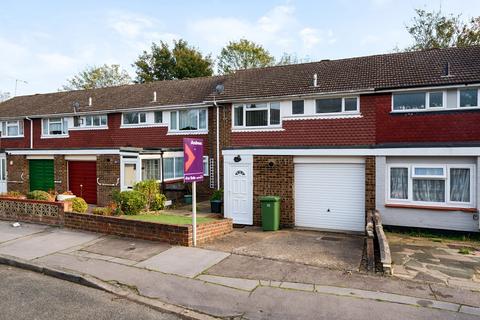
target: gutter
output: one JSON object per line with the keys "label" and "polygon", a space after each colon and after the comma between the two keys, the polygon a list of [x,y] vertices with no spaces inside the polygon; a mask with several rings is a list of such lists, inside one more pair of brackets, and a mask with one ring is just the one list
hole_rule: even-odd
{"label": "gutter", "polygon": [[27,116],[27,117],[24,118],[30,122],[30,149],[33,149],[34,148],[33,133],[33,120]]}

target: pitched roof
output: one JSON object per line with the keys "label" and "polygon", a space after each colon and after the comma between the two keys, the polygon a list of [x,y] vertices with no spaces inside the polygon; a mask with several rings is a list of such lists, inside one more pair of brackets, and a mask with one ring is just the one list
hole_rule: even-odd
{"label": "pitched roof", "polygon": [[[276,97],[290,95],[317,94],[350,91],[372,90],[457,84],[480,82],[480,45],[471,47],[440,49],[369,56],[335,60],[330,60],[292,65],[252,69],[239,71],[232,75],[197,78],[184,80],[161,81],[145,84],[130,85],[91,90],[84,90],[15,97],[0,104],[0,118],[25,116],[69,113],[73,112],[72,103],[78,101],[82,107],[87,105],[89,96],[93,98],[93,105],[87,109],[83,107],[80,111],[112,111],[117,109],[136,108],[171,105],[194,104],[212,100],[216,85],[220,83],[224,84],[225,91],[216,97],[219,100],[228,101],[247,98]],[[450,76],[444,76],[444,68],[448,62],[450,67]],[[152,103],[153,91],[157,91],[157,103]],[[318,76],[317,87],[313,86],[313,74]]]}

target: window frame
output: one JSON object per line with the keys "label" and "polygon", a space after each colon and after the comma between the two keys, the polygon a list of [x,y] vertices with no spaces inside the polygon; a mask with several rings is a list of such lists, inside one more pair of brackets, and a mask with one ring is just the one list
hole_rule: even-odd
{"label": "window frame", "polygon": [[[130,111],[128,112],[122,112],[122,117],[121,124],[122,122],[122,127],[131,127],[147,125],[148,123],[147,111]],[[129,114],[132,113],[137,113],[138,117],[138,123],[132,123],[126,124],[125,121],[125,114]],[[141,122],[141,118],[140,114],[144,114],[145,116],[145,121]]]}
{"label": "window frame", "polygon": [[[475,196],[476,188],[475,180],[476,172],[476,166],[473,164],[437,164],[415,163],[389,163],[386,167],[385,200],[386,198],[385,204],[394,204],[430,207],[442,207],[447,208],[451,207],[456,208],[475,208],[476,202]],[[415,201],[413,199],[413,179],[428,180],[441,180],[445,181],[445,202]],[[451,183],[450,170],[454,168],[470,170],[470,201],[466,202],[452,201],[451,198],[450,181]],[[408,171],[408,195],[407,199],[401,199],[391,198],[391,168],[406,168]],[[440,168],[444,168],[444,176],[426,175],[414,175],[414,168]]]}
{"label": "window frame", "polygon": [[[208,132],[208,108],[197,108],[193,109],[186,109],[172,110],[170,111],[168,129],[169,132],[178,133],[192,133],[202,132],[200,133]],[[193,111],[191,110],[196,111],[196,115],[197,129],[193,130],[181,130],[180,127],[180,112],[183,111]],[[200,128],[200,113],[201,111],[205,111],[205,128]],[[175,120],[175,128],[172,128],[172,113],[176,113]]]}
{"label": "window frame", "polygon": [[[277,129],[278,128],[282,128],[283,119],[282,118],[282,109],[280,101],[270,101],[266,102],[254,102],[246,103],[232,104],[232,129],[250,130],[261,129],[273,128]],[[266,126],[246,126],[247,118],[247,112],[257,111],[261,111],[263,110],[267,110],[267,122],[268,122]],[[279,108],[280,115],[279,124],[271,124],[271,104],[278,104]],[[235,122],[236,119],[235,114],[235,107],[243,107],[243,121],[242,125],[236,125]],[[247,105],[254,105],[252,104],[258,105],[265,104],[266,107],[255,108],[251,108],[248,111]]]}
{"label": "window frame", "polygon": [[[95,115],[90,115],[74,116],[73,119],[73,125],[72,130],[78,130],[85,129],[85,130],[89,129],[93,130],[98,129],[108,129],[108,114],[93,114]],[[94,118],[98,116],[100,125],[94,125]],[[80,123],[79,121],[80,126],[75,126],[75,118],[77,118],[82,121]],[[92,121],[91,125],[87,125],[87,117],[91,117]],[[105,124],[102,124],[102,118],[106,119],[105,120]]]}
{"label": "window frame", "polygon": [[[457,91],[457,108],[455,109],[465,110],[472,109],[476,109],[480,107],[480,88],[476,87],[464,87],[462,88],[458,88]],[[477,105],[475,106],[461,107],[460,104],[460,92],[464,90],[476,90],[477,92]]]}
{"label": "window frame", "polygon": [[[327,116],[331,115],[348,114],[359,114],[360,112],[360,97],[358,96],[343,96],[341,97],[325,97],[315,98],[314,101],[314,114],[317,116]],[[341,99],[341,111],[339,112],[324,112],[326,113],[317,112],[317,101],[320,100],[327,100],[329,99]],[[356,110],[348,111],[345,110],[345,100],[347,99],[356,99]]]}
{"label": "window frame", "polygon": [[[305,115],[305,100],[303,99],[299,99],[297,100],[292,100],[291,103],[291,115],[294,116],[300,116]],[[294,113],[294,103],[296,102],[302,102],[302,112],[300,113]]]}
{"label": "window frame", "polygon": [[[23,120],[3,120],[5,121],[0,121],[0,136],[2,139],[5,138],[23,138],[24,136],[24,124]],[[8,135],[8,128],[11,127],[16,127],[17,129],[18,134],[16,135]],[[9,122],[15,122],[15,124],[11,123],[9,125]],[[5,133],[3,129],[3,128],[5,127]]]}
{"label": "window frame", "polygon": [[[440,110],[445,110],[447,106],[446,104],[447,98],[447,90],[431,90],[429,91],[405,91],[393,92],[391,95],[391,112],[395,113],[416,112],[420,112]],[[403,94],[407,94],[409,93],[414,94],[423,93],[425,96],[425,109],[409,109],[395,110],[395,95]],[[440,91],[442,94],[442,107],[430,107],[430,94],[435,93],[439,93]]]}
{"label": "window frame", "polygon": [[[61,138],[68,137],[69,135],[69,127],[67,118],[61,117],[56,117],[50,118],[52,117],[48,118],[42,118],[41,121],[41,137],[44,138]],[[51,134],[50,131],[50,127],[52,122],[54,123],[52,124],[58,124],[58,122],[57,121],[50,121],[53,119],[61,119],[60,123],[61,125],[61,134]],[[45,123],[46,121],[47,129],[45,134],[45,132]]]}

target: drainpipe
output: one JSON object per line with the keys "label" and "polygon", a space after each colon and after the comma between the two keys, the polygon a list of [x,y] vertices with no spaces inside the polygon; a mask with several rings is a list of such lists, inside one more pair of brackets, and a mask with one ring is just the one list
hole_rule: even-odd
{"label": "drainpipe", "polygon": [[162,149],[160,152],[160,158],[161,164],[160,162],[161,178],[161,186],[162,194],[165,195],[165,191],[164,176],[164,170],[163,159],[163,155],[164,151]]}
{"label": "drainpipe", "polygon": [[215,96],[213,102],[216,107],[216,163],[217,183],[217,190],[221,189],[220,188],[220,170],[219,155],[220,149],[219,142],[220,144],[219,135],[219,107],[215,100]]}
{"label": "drainpipe", "polygon": [[30,118],[28,117],[26,117],[24,118],[30,122],[30,149],[33,149],[34,145],[33,138],[33,120]]}

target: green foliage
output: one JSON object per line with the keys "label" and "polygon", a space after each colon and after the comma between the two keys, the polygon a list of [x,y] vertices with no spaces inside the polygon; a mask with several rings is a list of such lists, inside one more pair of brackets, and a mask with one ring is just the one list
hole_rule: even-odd
{"label": "green foliage", "polygon": [[462,248],[457,251],[461,254],[467,255],[471,253],[472,250],[469,248]]}
{"label": "green foliage", "polygon": [[264,48],[260,45],[246,39],[242,39],[237,42],[230,41],[222,50],[218,58],[218,72],[221,74],[230,74],[238,70],[269,66],[274,64],[274,57]]}
{"label": "green foliage", "polygon": [[53,201],[52,197],[48,192],[41,190],[36,190],[29,192],[27,195],[27,199],[39,200],[46,201]]}
{"label": "green foliage", "polygon": [[290,65],[294,64],[305,63],[310,62],[310,59],[308,57],[300,58],[295,54],[283,53],[282,57],[276,63],[276,65]]}
{"label": "green foliage", "polygon": [[162,210],[164,207],[164,203],[166,199],[164,195],[160,193],[159,185],[156,180],[146,180],[135,183],[134,190],[141,192],[145,196],[146,202],[146,210]]}
{"label": "green foliage", "polygon": [[80,197],[77,197],[66,200],[67,201],[72,202],[72,211],[75,212],[79,213],[83,213],[87,212],[88,208],[88,205],[84,199]]}
{"label": "green foliage", "polygon": [[142,83],[160,80],[166,80],[192,78],[206,76],[210,76],[214,73],[212,68],[213,62],[209,54],[204,56],[200,51],[193,47],[189,46],[185,40],[174,41],[173,49],[171,49],[167,43],[162,41],[159,44],[153,43],[150,49],[150,52],[144,51],[132,65],[136,70],[136,83]]}
{"label": "green foliage", "polygon": [[6,193],[2,194],[2,196],[6,196],[6,197],[19,199],[23,198],[24,200],[25,196],[25,195],[20,192],[16,191],[9,191]]}
{"label": "green foliage", "polygon": [[430,12],[420,9],[415,10],[416,15],[413,19],[411,25],[406,26],[407,31],[413,38],[414,44],[406,49],[407,51],[439,48],[471,46],[480,44],[480,17],[472,18],[466,23],[462,20],[460,15],[445,15],[439,10]]}
{"label": "green foliage", "polygon": [[111,216],[113,212],[111,208],[109,207],[97,207],[93,209],[93,214],[105,216]]}
{"label": "green foliage", "polygon": [[120,69],[120,66],[115,64],[109,65],[105,64],[102,66],[90,66],[71,78],[67,80],[67,84],[63,86],[62,90],[74,90],[91,89],[108,87],[128,84],[131,83],[131,79],[128,73],[124,69]]}
{"label": "green foliage", "polygon": [[123,214],[128,215],[134,215],[138,214],[141,210],[145,209],[147,203],[146,198],[143,193],[135,190],[129,191],[115,192],[113,196],[116,203],[119,209]]}
{"label": "green foliage", "polygon": [[223,200],[223,193],[224,193],[223,189],[217,189],[219,190],[215,190],[210,198],[210,200],[214,201],[217,200]]}

